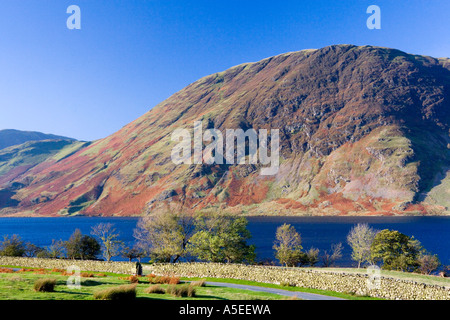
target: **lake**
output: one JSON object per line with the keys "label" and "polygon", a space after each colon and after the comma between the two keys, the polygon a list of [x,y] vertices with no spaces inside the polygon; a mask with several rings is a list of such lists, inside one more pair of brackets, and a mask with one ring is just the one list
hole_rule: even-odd
{"label": "lake", "polygon": [[[450,217],[248,217],[249,223],[248,228],[252,235],[251,244],[255,244],[258,259],[274,259],[273,244],[277,227],[284,223],[288,223],[294,226],[301,235],[303,248],[307,251],[311,246],[322,250],[330,250],[331,244],[341,242],[344,246],[343,257],[337,264],[341,266],[351,266],[351,250],[346,241],[346,237],[351,228],[358,223],[367,223],[373,228],[378,230],[387,229],[397,230],[409,236],[413,236],[420,241],[425,248],[434,254],[438,255],[442,263],[450,266]],[[68,240],[73,231],[78,228],[84,234],[90,234],[92,226],[102,222],[115,224],[116,229],[120,232],[120,238],[127,243],[134,242],[133,231],[139,218],[133,217],[108,218],[90,217],[61,217],[59,218],[0,218],[0,236],[17,234],[25,241],[31,242],[39,246],[47,246],[51,244],[52,239]],[[113,260],[122,260],[120,257]]]}

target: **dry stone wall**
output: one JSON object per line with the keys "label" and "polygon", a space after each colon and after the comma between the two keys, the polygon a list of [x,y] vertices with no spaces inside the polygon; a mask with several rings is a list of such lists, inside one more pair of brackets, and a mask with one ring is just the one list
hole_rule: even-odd
{"label": "dry stone wall", "polygon": [[442,286],[420,283],[412,281],[381,276],[379,279],[379,285],[374,285],[369,279],[369,274],[357,273],[334,272],[323,270],[311,270],[304,268],[290,268],[263,266],[254,266],[231,264],[193,263],[191,264],[185,263],[178,264],[157,264],[146,267],[147,273],[151,273],[169,275],[174,274],[179,276],[194,277],[205,277],[230,278],[278,284],[283,283],[303,287],[347,293],[353,293],[359,295],[365,295],[389,299],[412,300],[422,300],[426,299],[437,300],[450,300],[450,288]]}

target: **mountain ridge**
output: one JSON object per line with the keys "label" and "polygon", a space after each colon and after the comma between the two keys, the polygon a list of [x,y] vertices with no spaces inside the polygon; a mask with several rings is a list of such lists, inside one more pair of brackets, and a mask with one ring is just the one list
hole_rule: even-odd
{"label": "mountain ridge", "polygon": [[0,132],[0,150],[11,146],[18,145],[22,144],[29,141],[54,140],[77,140],[72,138],[52,134],[48,134],[40,132],[34,131],[27,131],[12,129],[2,129]]}
{"label": "mountain ridge", "polygon": [[[199,210],[211,208],[223,208],[236,214],[362,215],[447,214],[450,204],[444,195],[448,192],[447,170],[450,166],[448,147],[450,143],[450,71],[447,60],[404,53],[400,50],[369,46],[336,45],[323,48],[286,53],[251,63],[245,63],[199,79],[173,95],[115,133],[78,150],[66,158],[11,182],[24,184],[9,199],[5,199],[2,215],[28,214],[45,215],[138,215],[164,209],[169,203],[182,210]],[[175,165],[171,160],[170,153],[175,144],[169,137],[175,129],[184,128],[192,131],[195,121],[202,121],[205,128],[228,129],[279,129],[281,150],[279,172],[271,177],[259,176],[260,164],[230,165]],[[37,202],[43,191],[49,193],[43,201]]]}

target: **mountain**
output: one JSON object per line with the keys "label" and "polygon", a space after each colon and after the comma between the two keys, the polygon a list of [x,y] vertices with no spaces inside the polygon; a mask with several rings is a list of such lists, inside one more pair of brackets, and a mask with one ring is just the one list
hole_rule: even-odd
{"label": "mountain", "polygon": [[[66,139],[64,140],[59,139],[55,140],[29,141],[22,144],[12,146],[0,150],[0,184],[3,188],[0,187],[0,209],[11,207],[15,207],[19,201],[11,198],[16,194],[16,190],[20,189],[32,181],[33,174],[60,161],[89,144],[89,142],[81,142],[74,140]],[[34,200],[36,201],[41,198],[45,199],[45,192],[42,192],[40,197]]]}
{"label": "mountain", "polygon": [[0,130],[0,150],[10,146],[22,144],[29,141],[54,140],[76,140],[71,138],[49,134],[45,134],[40,132],[30,131],[23,131],[11,129]]}
{"label": "mountain", "polygon": [[[450,59],[408,54],[399,50],[368,46],[334,45],[324,48],[283,54],[252,63],[245,63],[200,79],[175,94],[117,132],[57,160],[41,165],[3,183],[3,195],[0,199],[1,214],[6,215],[137,215],[163,209],[168,205],[183,207],[185,211],[220,207],[239,214],[270,215],[372,215],[447,214],[450,209],[450,135]],[[174,164],[171,156],[178,143],[170,140],[176,129],[185,129],[191,134],[200,121],[204,130],[214,128],[224,133],[229,129],[279,130],[280,164],[275,175],[261,175],[262,164]]]}

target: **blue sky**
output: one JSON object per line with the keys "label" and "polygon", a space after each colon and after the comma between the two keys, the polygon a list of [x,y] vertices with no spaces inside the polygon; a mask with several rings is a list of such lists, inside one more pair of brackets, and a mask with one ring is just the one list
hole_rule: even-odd
{"label": "blue sky", "polygon": [[[68,136],[83,140],[99,139],[115,132],[179,90],[203,76],[246,62],[256,61],[281,53],[336,44],[376,45],[395,48],[411,53],[450,58],[450,0],[400,0],[368,1],[362,0],[268,1],[234,0],[226,1],[204,0],[180,1],[163,0],[159,1],[131,0],[124,1],[88,0],[0,0],[0,129],[32,130]],[[366,27],[367,7],[374,4],[381,8],[381,30],[370,30]],[[81,30],[70,30],[66,27],[67,7],[73,4],[81,8]]]}

